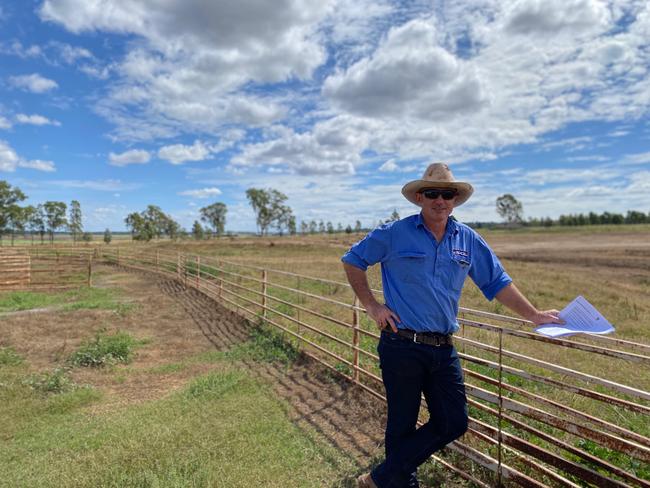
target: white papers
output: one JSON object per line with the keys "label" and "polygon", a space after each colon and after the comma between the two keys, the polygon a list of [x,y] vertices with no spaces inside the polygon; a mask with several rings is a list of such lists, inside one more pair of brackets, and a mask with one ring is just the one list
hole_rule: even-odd
{"label": "white papers", "polygon": [[545,324],[536,328],[535,331],[541,334],[551,337],[567,336],[578,333],[599,334],[607,334],[613,332],[614,328],[584,297],[578,296],[559,313],[559,317],[565,321],[565,324]]}

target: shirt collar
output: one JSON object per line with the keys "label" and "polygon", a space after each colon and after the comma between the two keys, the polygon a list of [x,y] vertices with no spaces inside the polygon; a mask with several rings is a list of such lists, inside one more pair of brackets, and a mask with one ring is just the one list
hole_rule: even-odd
{"label": "shirt collar", "polygon": [[[457,231],[457,224],[455,220],[450,217],[447,222],[445,233],[445,235],[454,235]],[[426,227],[421,213],[416,215],[415,224],[416,227]]]}

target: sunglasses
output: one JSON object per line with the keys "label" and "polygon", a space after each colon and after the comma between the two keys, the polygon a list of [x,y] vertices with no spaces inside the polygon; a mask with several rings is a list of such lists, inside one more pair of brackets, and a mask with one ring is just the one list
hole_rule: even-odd
{"label": "sunglasses", "polygon": [[457,195],[457,191],[454,189],[429,189],[421,191],[422,195],[428,199],[436,200],[440,195],[444,200],[451,200]]}

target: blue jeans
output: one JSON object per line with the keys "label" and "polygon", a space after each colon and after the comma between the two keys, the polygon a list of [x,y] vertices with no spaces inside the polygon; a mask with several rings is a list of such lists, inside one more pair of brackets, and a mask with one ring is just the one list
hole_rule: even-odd
{"label": "blue jeans", "polygon": [[[372,471],[371,476],[379,488],[401,488],[413,485],[414,473],[419,465],[428,459],[432,454],[463,434],[468,428],[467,404],[462,371],[456,350],[453,346],[437,347],[416,343],[388,332],[382,332],[378,348],[388,407],[387,425],[385,435],[386,460]],[[416,430],[422,394],[424,394],[429,413],[429,421]]]}

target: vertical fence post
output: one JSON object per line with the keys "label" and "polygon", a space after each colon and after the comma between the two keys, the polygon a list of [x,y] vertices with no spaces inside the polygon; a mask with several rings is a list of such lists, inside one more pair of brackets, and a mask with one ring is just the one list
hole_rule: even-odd
{"label": "vertical fence post", "polygon": [[196,286],[197,290],[200,289],[201,268],[200,256],[196,254]]}
{"label": "vertical fence post", "polygon": [[358,298],[355,294],[353,305],[353,317],[352,321],[353,329],[353,362],[354,370],[353,375],[355,383],[359,381],[359,355],[360,335],[359,331],[360,321],[360,314],[359,309],[360,303]]}
{"label": "vertical fence post", "polygon": [[502,422],[503,400],[502,392],[503,378],[503,329],[499,328],[499,360],[498,383],[498,456],[497,479],[497,487],[502,487]]}
{"label": "vertical fence post", "polygon": [[90,254],[88,257],[88,267],[87,282],[87,286],[90,287],[92,286],[92,257]]}
{"label": "vertical fence post", "polygon": [[267,297],[267,270],[263,268],[262,273],[262,315],[263,319],[267,319],[267,302],[268,304]]}

